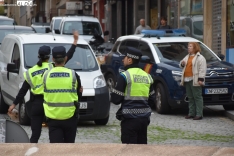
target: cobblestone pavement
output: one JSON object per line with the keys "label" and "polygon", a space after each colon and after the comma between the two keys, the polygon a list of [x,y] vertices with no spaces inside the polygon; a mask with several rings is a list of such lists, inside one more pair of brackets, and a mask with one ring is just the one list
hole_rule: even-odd
{"label": "cobblestone pavement", "polygon": [[[184,117],[187,113],[187,110],[174,110],[172,114],[168,115],[161,115],[153,111],[151,118],[151,122],[148,128],[148,144],[167,145],[175,145],[208,146],[230,147],[234,147],[234,121],[227,118],[224,114],[224,110],[220,109],[212,109],[212,107],[209,108],[205,107],[204,110],[204,116],[203,120],[196,121],[189,119],[184,119]],[[93,123],[95,122],[82,122],[78,124],[78,130],[76,138],[76,143],[121,143],[120,136],[120,122],[115,119],[115,113],[118,109],[120,107],[112,104],[110,112],[110,118],[108,124],[105,126],[98,126]],[[43,130],[40,138],[39,143],[49,143],[48,132],[47,127],[43,127]],[[30,126],[22,126],[25,130],[30,138],[31,132]],[[0,118],[4,118],[9,119],[8,115],[2,115],[1,113]]]}

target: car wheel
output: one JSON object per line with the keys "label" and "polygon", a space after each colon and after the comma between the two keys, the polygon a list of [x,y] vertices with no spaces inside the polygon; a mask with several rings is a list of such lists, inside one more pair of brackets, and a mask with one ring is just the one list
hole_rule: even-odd
{"label": "car wheel", "polygon": [[6,104],[3,98],[2,93],[0,88],[0,113],[2,114],[6,114],[8,111],[9,106]]}
{"label": "car wheel", "polygon": [[107,85],[110,92],[112,89],[113,87],[114,89],[116,82],[114,76],[112,74],[108,74],[106,78]]}
{"label": "car wheel", "polygon": [[107,124],[109,119],[109,114],[106,118],[102,119],[94,120],[95,124],[98,125],[106,125]]}
{"label": "car wheel", "polygon": [[22,125],[30,125],[30,119],[26,111],[25,103],[23,102],[24,103],[20,103],[19,106],[19,123]]}
{"label": "car wheel", "polygon": [[234,110],[234,105],[223,105],[223,108],[226,110]]}
{"label": "car wheel", "polygon": [[156,86],[155,90],[156,94],[156,98],[155,105],[156,111],[160,114],[165,114],[169,113],[170,109],[169,104],[168,104],[166,95],[165,90],[162,84],[160,83],[159,82]]}

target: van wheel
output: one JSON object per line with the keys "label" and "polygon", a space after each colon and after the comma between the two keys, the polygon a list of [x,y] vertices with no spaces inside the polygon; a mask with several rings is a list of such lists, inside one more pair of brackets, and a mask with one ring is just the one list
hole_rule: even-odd
{"label": "van wheel", "polygon": [[8,111],[9,106],[6,104],[3,98],[2,93],[0,88],[0,113],[2,114],[6,114]]}
{"label": "van wheel", "polygon": [[166,95],[165,90],[162,84],[160,83],[159,82],[156,86],[155,90],[156,94],[156,99],[155,103],[156,111],[160,114],[165,114],[169,113],[170,109],[169,104],[168,104]]}
{"label": "van wheel", "polygon": [[94,120],[95,124],[98,125],[106,125],[107,124],[109,119],[109,114],[106,118],[102,119]]}
{"label": "van wheel", "polygon": [[223,105],[223,108],[226,110],[234,110],[234,105]]}
{"label": "van wheel", "polygon": [[26,111],[25,103],[23,102],[24,103],[20,103],[19,106],[19,123],[22,125],[30,125],[30,119]]}

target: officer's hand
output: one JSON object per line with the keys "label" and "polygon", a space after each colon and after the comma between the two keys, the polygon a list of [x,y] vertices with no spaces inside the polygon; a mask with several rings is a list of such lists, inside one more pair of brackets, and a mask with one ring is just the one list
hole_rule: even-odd
{"label": "officer's hand", "polygon": [[82,85],[79,91],[80,91],[81,94],[83,91],[83,87]]}
{"label": "officer's hand", "polygon": [[10,114],[15,107],[15,104],[13,104],[9,107],[8,111]]}
{"label": "officer's hand", "polygon": [[78,41],[79,34],[78,31],[74,31],[73,33],[73,37],[75,41]]}

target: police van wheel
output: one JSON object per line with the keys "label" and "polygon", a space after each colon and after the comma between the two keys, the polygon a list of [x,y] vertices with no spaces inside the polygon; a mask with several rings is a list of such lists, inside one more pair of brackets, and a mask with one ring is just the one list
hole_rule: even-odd
{"label": "police van wheel", "polygon": [[8,111],[9,106],[6,104],[3,98],[2,93],[0,88],[0,113],[2,114],[6,114]]}
{"label": "police van wheel", "polygon": [[25,103],[23,102],[24,103],[20,103],[19,106],[19,123],[22,125],[30,125],[30,119],[26,111]]}
{"label": "police van wheel", "polygon": [[106,118],[102,119],[94,120],[95,124],[98,125],[106,125],[107,124],[109,119],[109,114]]}
{"label": "police van wheel", "polygon": [[155,91],[156,95],[156,99],[155,103],[156,111],[160,114],[165,114],[169,113],[170,109],[169,104],[168,104],[165,90],[162,84],[160,83],[159,82],[156,86]]}
{"label": "police van wheel", "polygon": [[234,105],[223,105],[223,108],[226,110],[234,110]]}

